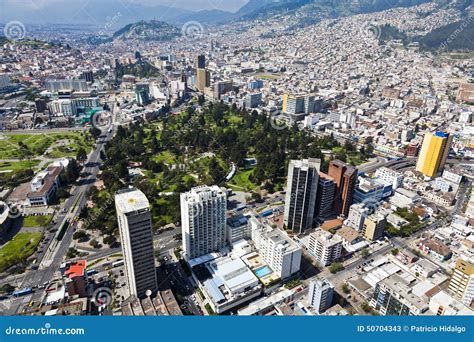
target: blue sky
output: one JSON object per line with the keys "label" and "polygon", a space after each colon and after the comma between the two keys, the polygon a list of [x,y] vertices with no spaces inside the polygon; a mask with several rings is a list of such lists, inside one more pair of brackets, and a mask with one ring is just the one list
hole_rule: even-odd
{"label": "blue sky", "polygon": [[[230,11],[236,11],[249,0],[116,0],[117,3],[130,4],[157,5],[182,8],[191,10],[214,9],[220,9]],[[80,4],[85,3],[100,4],[101,0],[0,0],[0,8],[2,11],[21,10],[40,10],[53,5],[61,5],[67,3],[73,3]]]}

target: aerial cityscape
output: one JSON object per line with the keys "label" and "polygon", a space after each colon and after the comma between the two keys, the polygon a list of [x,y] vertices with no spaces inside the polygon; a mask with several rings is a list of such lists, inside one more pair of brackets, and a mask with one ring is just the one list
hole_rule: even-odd
{"label": "aerial cityscape", "polygon": [[474,124],[474,6],[471,0],[251,0],[222,1],[58,0],[0,1],[0,316],[474,316]]}

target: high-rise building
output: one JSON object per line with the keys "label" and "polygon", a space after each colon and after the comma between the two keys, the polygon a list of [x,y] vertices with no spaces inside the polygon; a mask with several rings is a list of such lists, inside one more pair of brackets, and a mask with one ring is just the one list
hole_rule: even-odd
{"label": "high-rise building", "polygon": [[304,116],[314,111],[315,103],[315,95],[295,95],[285,94],[283,97],[283,101],[282,112],[289,116],[293,120],[298,121],[303,120]]}
{"label": "high-rise building", "polygon": [[232,80],[228,80],[230,81],[220,81],[215,83],[214,86],[214,98],[216,99],[220,99],[222,95],[232,90],[233,86],[233,84]]}
{"label": "high-rise building", "polygon": [[305,230],[311,228],[313,224],[320,168],[321,160],[311,158],[302,160],[291,160],[289,166],[286,195],[284,220],[286,228],[294,233],[300,234]]}
{"label": "high-rise building", "polygon": [[249,93],[251,94],[247,94],[245,100],[246,108],[256,108],[261,104],[262,100],[262,93]]}
{"label": "high-rise building", "polygon": [[336,184],[336,188],[334,198],[334,209],[337,215],[347,217],[350,207],[353,202],[354,191],[356,187],[358,170],[357,169],[338,160],[334,160],[330,162],[328,175],[334,179]]}
{"label": "high-rise building", "polygon": [[116,210],[121,242],[124,258],[125,271],[130,294],[139,298],[145,297],[148,290],[155,292],[158,290],[157,279],[155,267],[151,217],[149,201],[141,191],[133,188],[130,188],[116,192],[115,199]]}
{"label": "high-rise building", "polygon": [[347,219],[344,223],[348,226],[356,230],[357,231],[362,231],[364,226],[365,219],[371,214],[371,209],[367,207],[366,207],[364,203],[356,203],[358,204],[353,204],[350,208],[349,214]]}
{"label": "high-rise building", "polygon": [[315,219],[323,220],[331,215],[333,211],[333,204],[336,185],[335,180],[331,177],[324,173],[320,172],[319,175],[318,187],[316,199],[315,215]]}
{"label": "high-rise building", "polygon": [[258,221],[255,217],[251,217],[249,221],[251,229],[251,238],[259,254],[264,260],[275,274],[277,274],[281,279],[285,279],[298,272],[299,272],[301,263],[302,251],[301,247],[290,238],[281,230],[273,228]]}
{"label": "high-rise building", "polygon": [[93,83],[94,81],[94,75],[92,71],[84,71],[82,74],[81,78],[85,80],[87,81],[85,82],[88,82]]}
{"label": "high-rise building", "polygon": [[181,194],[181,211],[183,243],[183,250],[186,258],[193,259],[219,250],[226,246],[226,219],[227,197],[225,192],[217,186],[200,186],[192,189],[188,192]]}
{"label": "high-rise building", "polygon": [[342,250],[343,244],[342,238],[338,235],[334,235],[326,231],[319,229],[309,235],[309,242],[307,247],[308,251],[312,254],[321,265],[327,266],[336,261],[341,257]]}
{"label": "high-rise building", "polygon": [[195,65],[196,69],[205,69],[206,67],[206,57],[203,55],[198,55],[196,58],[196,60]]}
{"label": "high-rise building", "polygon": [[135,86],[135,96],[137,104],[142,105],[147,105],[151,103],[150,96],[150,85],[147,83],[137,83]]}
{"label": "high-rise building", "polygon": [[332,306],[333,297],[334,291],[334,286],[330,282],[325,279],[318,279],[316,280],[312,280],[309,285],[308,296],[308,304],[318,313],[322,313]]}
{"label": "high-rise building", "polygon": [[474,307],[474,264],[471,262],[462,259],[458,259],[453,273],[449,285],[449,290],[453,295],[461,300],[463,304],[469,307]]}
{"label": "high-rise building", "polygon": [[434,134],[426,133],[419,155],[416,167],[416,170],[429,177],[435,177],[439,173],[443,171],[451,146],[453,140],[453,136],[447,133],[441,132],[437,132]]}
{"label": "high-rise building", "polygon": [[386,224],[386,218],[382,215],[378,213],[374,213],[365,219],[363,228],[362,233],[368,240],[374,241],[378,240],[383,237],[384,232]]}
{"label": "high-rise building", "polygon": [[210,85],[210,72],[206,69],[197,69],[197,87],[198,91],[203,92],[204,92],[205,88],[209,87]]}

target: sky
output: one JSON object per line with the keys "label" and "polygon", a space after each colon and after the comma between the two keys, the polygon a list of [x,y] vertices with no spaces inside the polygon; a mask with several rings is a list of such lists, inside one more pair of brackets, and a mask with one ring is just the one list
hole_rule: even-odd
{"label": "sky", "polygon": [[[218,9],[229,11],[236,11],[245,4],[249,0],[116,0],[116,4],[140,4],[149,6],[158,5],[181,8],[189,10]],[[71,4],[72,6],[87,3],[94,5],[99,5],[103,0],[0,0],[0,10],[8,12],[8,11],[35,10],[41,10],[53,5]],[[4,12],[5,16],[9,14]]]}

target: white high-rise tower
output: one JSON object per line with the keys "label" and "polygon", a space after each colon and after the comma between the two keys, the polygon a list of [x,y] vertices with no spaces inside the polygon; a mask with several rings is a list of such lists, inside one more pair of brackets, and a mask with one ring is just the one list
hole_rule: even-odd
{"label": "white high-rise tower", "polygon": [[148,290],[154,292],[158,290],[154,256],[151,215],[149,202],[145,195],[139,190],[131,188],[117,192],[115,196],[115,201],[120,235],[124,258],[125,269],[127,280],[131,295],[140,298],[145,298]]}
{"label": "white high-rise tower", "polygon": [[191,259],[210,253],[220,251],[226,244],[225,232],[226,228],[226,218],[227,198],[226,193],[217,186],[200,186],[192,189],[188,192],[181,194],[181,210],[183,241],[183,250],[186,258]]}

